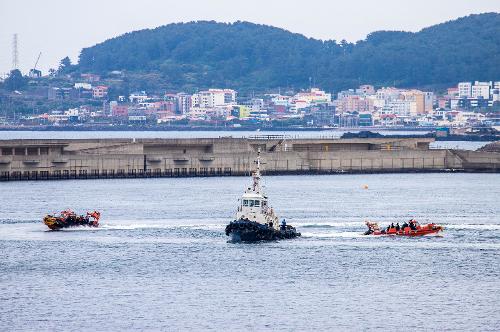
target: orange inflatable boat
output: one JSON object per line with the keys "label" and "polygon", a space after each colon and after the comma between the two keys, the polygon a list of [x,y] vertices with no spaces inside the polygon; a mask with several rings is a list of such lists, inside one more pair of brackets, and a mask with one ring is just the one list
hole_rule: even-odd
{"label": "orange inflatable boat", "polygon": [[387,228],[381,229],[377,223],[371,222],[366,222],[368,229],[365,233],[365,235],[382,236],[418,236],[433,235],[437,235],[445,229],[442,226],[431,223],[425,225],[421,225],[413,219],[408,222],[405,222],[402,226],[391,224]]}

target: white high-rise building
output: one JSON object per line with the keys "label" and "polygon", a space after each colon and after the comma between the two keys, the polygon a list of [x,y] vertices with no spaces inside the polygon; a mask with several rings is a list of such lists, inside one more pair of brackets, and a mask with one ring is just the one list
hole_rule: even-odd
{"label": "white high-rise building", "polygon": [[199,107],[200,103],[200,98],[198,97],[200,97],[198,93],[191,95],[191,106],[194,107]]}
{"label": "white high-rise building", "polygon": [[470,82],[460,82],[458,85],[458,89],[459,97],[462,98],[468,98],[472,97],[472,83]]}
{"label": "white high-rise building", "polygon": [[388,101],[383,109],[385,114],[395,114],[395,115],[404,117],[413,116],[417,115],[417,106],[415,101],[399,100]]}
{"label": "white high-rise building", "polygon": [[308,92],[300,92],[295,95],[293,99],[297,101],[303,101],[309,104],[320,103],[330,103],[331,101],[331,94],[321,90],[317,88],[310,88],[312,89]]}
{"label": "white high-rise building", "polygon": [[433,108],[434,102],[435,97],[433,92],[424,92],[424,104],[425,112],[428,113],[432,112]]}
{"label": "white high-rise building", "polygon": [[401,99],[401,92],[402,90],[396,88],[390,87],[386,87],[388,88],[382,88],[378,90],[377,89],[376,95],[377,99],[386,101],[397,100]]}
{"label": "white high-rise building", "polygon": [[191,96],[185,93],[179,93],[176,95],[177,101],[177,109],[180,114],[185,114],[189,113],[191,106]]}
{"label": "white high-rise building", "polygon": [[225,89],[223,90],[224,94],[224,100],[225,104],[235,104],[236,102],[236,97],[237,93],[235,90],[229,89]]}
{"label": "white high-rise building", "polygon": [[472,87],[472,92],[471,94],[472,98],[477,99],[477,98],[490,99],[490,90],[492,86],[492,82],[480,82],[476,81],[474,85]]}
{"label": "white high-rise building", "polygon": [[219,106],[223,106],[233,104],[235,104],[236,100],[236,91],[229,89],[210,89],[205,91],[201,91],[197,93],[192,95],[191,100],[191,104],[193,107],[208,108],[213,108]]}

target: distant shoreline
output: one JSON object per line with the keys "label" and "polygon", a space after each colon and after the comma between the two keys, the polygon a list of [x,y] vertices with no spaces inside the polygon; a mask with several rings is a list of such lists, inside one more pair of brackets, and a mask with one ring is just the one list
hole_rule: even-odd
{"label": "distant shoreline", "polygon": [[434,127],[421,127],[417,128],[413,127],[377,127],[347,128],[293,127],[273,127],[265,128],[249,126],[241,127],[195,127],[177,126],[160,127],[138,126],[131,127],[129,126],[11,126],[0,126],[0,131],[237,131],[253,131],[257,132],[264,131],[280,131],[284,132],[303,131],[328,131],[345,132],[352,131],[356,132],[363,131],[413,131],[418,132],[434,130],[437,129]]}
{"label": "distant shoreline", "polygon": [[[81,126],[63,126],[59,127],[47,126],[43,126],[21,127],[17,126],[15,127],[0,127],[0,132],[5,132],[9,131],[16,132],[222,132],[255,132],[255,136],[269,134],[269,132],[286,133],[301,132],[348,133],[352,133],[351,138],[357,134],[362,132],[361,138],[370,136],[382,132],[386,132],[383,136],[387,138],[415,138],[428,137],[433,138],[437,141],[466,141],[487,142],[500,141],[500,136],[487,134],[450,135],[441,137],[430,132],[437,129],[434,127],[374,127],[352,128],[295,128],[291,127],[283,128],[265,128],[243,127],[236,128],[230,127],[158,127],[100,126],[93,126],[89,127]],[[409,132],[403,134],[400,132]],[[398,132],[393,134],[390,132]]]}

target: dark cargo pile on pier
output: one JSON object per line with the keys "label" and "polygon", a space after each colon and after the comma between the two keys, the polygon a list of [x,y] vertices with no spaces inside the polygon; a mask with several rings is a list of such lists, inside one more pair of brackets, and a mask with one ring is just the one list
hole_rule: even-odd
{"label": "dark cargo pile on pier", "polygon": [[500,141],[498,141],[486,145],[478,150],[478,151],[485,152],[495,152],[500,153]]}

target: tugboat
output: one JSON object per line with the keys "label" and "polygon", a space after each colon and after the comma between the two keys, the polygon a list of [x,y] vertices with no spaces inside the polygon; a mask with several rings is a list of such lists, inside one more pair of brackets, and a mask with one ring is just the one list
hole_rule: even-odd
{"label": "tugboat", "polygon": [[253,181],[252,186],[247,188],[240,201],[235,220],[230,222],[225,229],[226,235],[230,237],[232,242],[245,242],[272,241],[282,239],[289,239],[297,237],[302,235],[294,227],[287,225],[284,218],[280,224],[278,217],[273,210],[268,204],[268,198],[262,190],[260,182],[261,178],[260,167],[260,150],[259,148],[256,162],[257,168],[252,174]]}
{"label": "tugboat", "polygon": [[413,237],[418,236],[437,235],[444,230],[445,227],[431,223],[426,225],[420,225],[415,219],[411,219],[408,223],[405,222],[400,228],[399,225],[395,226],[392,224],[385,229],[380,229],[378,223],[366,221],[368,229],[363,235],[383,236],[406,236]]}
{"label": "tugboat", "polygon": [[86,215],[76,215],[74,211],[70,210],[66,210],[61,212],[57,215],[46,215],[43,220],[44,224],[48,226],[52,230],[59,230],[63,228],[75,227],[76,226],[81,226],[98,227],[99,225],[100,213],[96,211],[91,212],[87,212]]}

